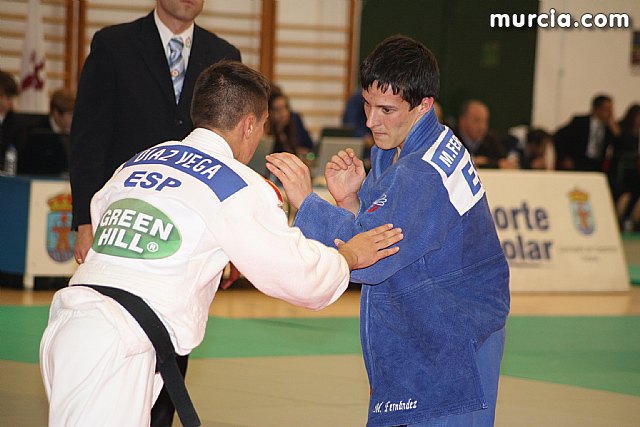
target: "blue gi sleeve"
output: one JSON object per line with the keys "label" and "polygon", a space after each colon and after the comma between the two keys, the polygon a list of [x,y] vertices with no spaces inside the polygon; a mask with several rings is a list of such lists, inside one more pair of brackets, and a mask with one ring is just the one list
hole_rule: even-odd
{"label": "blue gi sleeve", "polygon": [[440,248],[443,240],[459,216],[449,201],[448,195],[439,176],[435,173],[411,170],[405,166],[398,165],[397,170],[368,188],[363,187],[361,200],[375,200],[370,206],[361,206],[360,212],[356,218],[348,211],[330,204],[314,194],[307,197],[301,206],[294,224],[308,237],[332,246],[335,238],[347,241],[356,234],[387,223],[403,229],[404,238],[398,245],[401,251],[390,257],[386,258],[367,268],[353,271],[350,278],[354,282],[368,284],[379,284],[400,270],[422,258],[429,252]]}
{"label": "blue gi sleeve", "polygon": [[294,222],[294,226],[299,227],[306,237],[319,241],[327,246],[335,247],[334,239],[338,238],[345,241],[362,231],[356,222],[353,213],[347,210],[338,207],[331,204],[320,197],[315,193],[311,193],[303,202],[297,214]]}

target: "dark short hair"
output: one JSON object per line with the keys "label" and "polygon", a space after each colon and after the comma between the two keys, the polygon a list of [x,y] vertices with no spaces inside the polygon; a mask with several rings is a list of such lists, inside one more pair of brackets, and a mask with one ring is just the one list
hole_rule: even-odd
{"label": "dark short hair", "polygon": [[196,82],[191,108],[191,117],[195,126],[217,129],[224,131],[232,130],[246,114],[252,113],[260,119],[266,112],[270,86],[268,80],[260,73],[239,62],[226,60],[210,66],[201,73]]}
{"label": "dark short hair", "polygon": [[610,96],[602,94],[595,96],[592,100],[592,111],[594,111],[599,108],[606,102],[611,102],[612,100]]}
{"label": "dark short hair", "polygon": [[437,98],[439,91],[439,70],[436,58],[431,51],[421,43],[411,38],[400,35],[396,35],[384,39],[363,62],[360,67],[360,79],[362,88],[368,90],[377,80],[377,87],[385,92],[390,86],[394,94],[400,93],[402,99],[408,102],[411,109],[419,105],[423,98],[428,97]]}
{"label": "dark short hair", "polygon": [[13,75],[0,69],[0,95],[4,95],[8,97],[16,97],[19,93],[19,89],[15,79]]}

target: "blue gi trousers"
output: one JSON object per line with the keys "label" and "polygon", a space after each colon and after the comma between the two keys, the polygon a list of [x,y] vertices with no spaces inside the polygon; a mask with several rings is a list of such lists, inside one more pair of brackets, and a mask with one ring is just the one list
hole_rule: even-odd
{"label": "blue gi trousers", "polygon": [[491,335],[480,348],[478,352],[478,358],[479,370],[488,408],[464,414],[441,417],[410,425],[407,427],[492,427],[494,423],[500,367],[504,346],[506,331],[504,327]]}

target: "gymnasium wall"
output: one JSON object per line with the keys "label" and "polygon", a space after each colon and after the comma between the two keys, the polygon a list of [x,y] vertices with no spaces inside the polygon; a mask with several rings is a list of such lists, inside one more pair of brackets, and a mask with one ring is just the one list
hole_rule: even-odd
{"label": "gymnasium wall", "polygon": [[[440,64],[442,85],[439,99],[449,120],[455,120],[462,100],[473,97],[485,101],[491,109],[491,127],[502,132],[513,125],[530,124],[553,131],[574,115],[588,112],[592,96],[602,91],[614,97],[616,117],[620,118],[630,103],[640,101],[640,68],[630,66],[633,27],[640,32],[640,3],[636,0],[523,0],[519,1],[497,0],[471,2],[460,0],[369,0],[363,2],[360,53],[361,59],[369,53],[378,42],[388,35],[403,33],[421,40],[434,52]],[[490,28],[490,13],[548,13],[553,8],[559,14],[569,12],[574,19],[585,13],[627,13],[631,18],[631,28],[618,29],[610,28]]]}
{"label": "gymnasium wall", "polygon": [[530,123],[536,38],[536,29],[494,29],[489,26],[490,13],[532,13],[537,11],[537,0],[520,0],[516,2],[508,0],[476,1],[452,0],[369,0],[363,2],[360,45],[360,59],[364,58],[378,42],[390,35],[402,33],[418,39],[433,51],[439,63],[441,75],[441,88],[438,100],[443,107],[445,117],[452,121],[457,117],[460,105],[465,99],[476,98],[486,102],[491,111],[491,127],[498,130],[505,130],[515,124]]}
{"label": "gymnasium wall", "polygon": [[[350,92],[352,49],[352,16],[357,2],[353,0],[205,0],[203,11],[196,20],[197,24],[223,37],[240,49],[244,63],[267,74],[284,89],[291,99],[292,107],[302,114],[310,131],[317,136],[323,126],[339,126],[344,103]],[[49,92],[61,87],[75,88],[82,63],[89,52],[91,39],[97,30],[106,26],[134,20],[147,14],[157,4],[154,0],[40,0],[42,17]],[[27,29],[28,0],[0,0],[0,68],[19,76],[21,71],[21,60],[25,33]],[[273,69],[263,65],[263,49],[272,58]],[[272,24],[264,9],[275,10]],[[273,40],[263,45],[268,38],[263,34],[273,33]]]}
{"label": "gymnasium wall", "polygon": [[591,99],[595,93],[605,92],[614,98],[614,111],[617,118],[621,118],[630,103],[640,103],[640,66],[632,67],[631,60],[632,30],[640,31],[640,0],[540,0],[540,11],[547,11],[554,7],[557,11],[569,12],[574,16],[579,16],[584,13],[627,13],[631,18],[632,28],[624,29],[561,29],[538,31],[537,40],[538,49],[536,57],[534,84],[532,120],[534,125],[554,129],[567,122],[572,115],[589,112]]}
{"label": "gymnasium wall", "polygon": [[[554,130],[572,115],[587,112],[591,97],[598,92],[607,92],[614,97],[616,117],[620,117],[631,102],[640,102],[640,70],[630,65],[632,29],[491,28],[488,21],[491,13],[521,13],[548,12],[551,8],[577,16],[583,13],[628,13],[632,19],[632,26],[640,32],[640,0],[484,0],[277,0],[274,79],[291,94],[293,108],[302,112],[315,136],[322,126],[337,126],[351,84],[355,83],[357,64],[383,37],[401,32],[422,40],[438,58],[442,74],[442,89],[439,99],[448,118],[454,120],[463,99],[474,97],[486,101],[492,112],[491,127],[500,131],[517,124],[531,124]],[[259,18],[262,0],[206,0],[204,13],[198,22],[222,35],[240,47],[245,62],[257,68],[260,58]],[[50,90],[66,85],[74,86],[76,78],[75,50],[65,51],[65,0],[41,0],[45,30]],[[0,68],[19,74],[25,23],[26,0],[0,0]],[[88,0],[88,27],[85,50],[95,29],[104,25],[131,20],[148,12],[154,6],[155,0]],[[357,24],[353,67],[350,63],[350,29]],[[350,22],[349,7],[356,8],[356,22]]]}

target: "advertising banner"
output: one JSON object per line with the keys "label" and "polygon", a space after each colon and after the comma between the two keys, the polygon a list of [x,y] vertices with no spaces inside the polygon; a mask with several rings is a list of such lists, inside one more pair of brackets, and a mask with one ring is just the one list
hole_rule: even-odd
{"label": "advertising banner", "polygon": [[511,291],[624,291],[629,289],[629,277],[613,205],[605,175],[600,173],[533,171],[480,170],[479,175],[485,187],[490,207],[503,248],[511,269]]}
{"label": "advertising banner", "polygon": [[25,288],[33,288],[33,280],[35,276],[52,277],[70,277],[74,272],[77,266],[73,256],[73,250],[75,242],[75,232],[71,232],[71,194],[69,182],[60,180],[45,180],[33,179],[31,183],[29,206],[29,217],[27,237],[27,250],[24,277]]}

